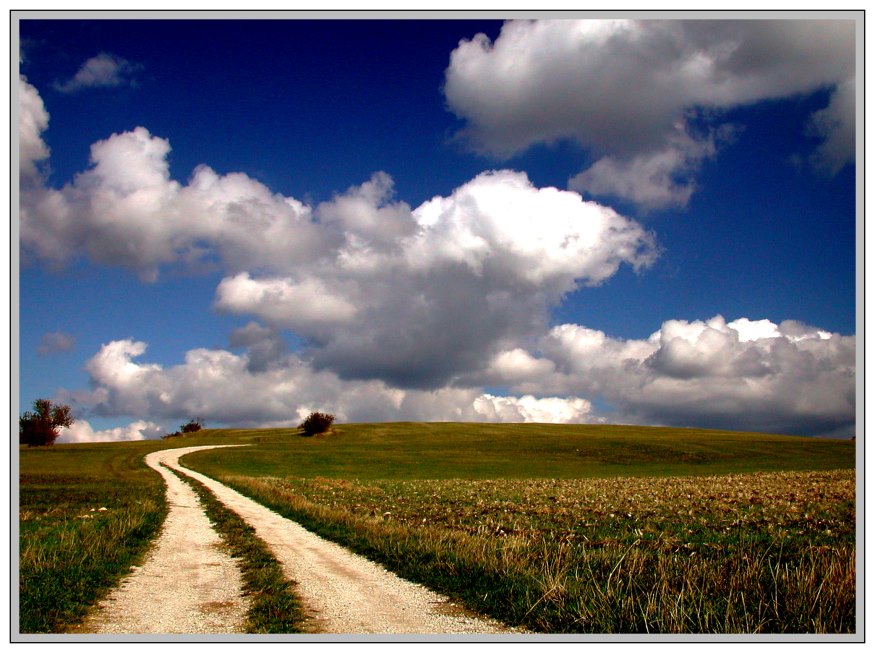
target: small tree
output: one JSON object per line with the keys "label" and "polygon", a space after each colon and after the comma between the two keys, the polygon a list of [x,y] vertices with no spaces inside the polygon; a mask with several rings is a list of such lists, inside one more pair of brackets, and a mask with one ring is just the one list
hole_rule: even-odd
{"label": "small tree", "polygon": [[314,412],[308,416],[300,426],[304,431],[305,435],[312,436],[328,431],[334,420],[334,416],[326,413]]}
{"label": "small tree", "polygon": [[66,405],[55,405],[47,399],[36,399],[33,404],[34,412],[27,411],[20,418],[20,444],[25,444],[29,446],[48,446],[53,445],[58,436],[60,427],[70,427],[74,421],[71,415],[71,408]]}

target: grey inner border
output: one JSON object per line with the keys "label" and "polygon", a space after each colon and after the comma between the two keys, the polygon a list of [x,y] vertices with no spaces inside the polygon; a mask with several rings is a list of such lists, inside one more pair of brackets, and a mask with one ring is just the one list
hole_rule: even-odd
{"label": "grey inner border", "polygon": [[853,635],[580,635],[437,636],[307,635],[192,635],[168,636],[31,635],[18,632],[19,612],[17,579],[19,572],[18,548],[19,460],[18,444],[11,436],[17,428],[20,368],[19,349],[19,160],[14,154],[19,148],[18,118],[18,85],[13,82],[18,75],[19,21],[30,19],[192,19],[264,20],[297,19],[453,19],[571,18],[706,19],[848,19],[856,22],[856,69],[864,72],[864,30],[865,12],[861,10],[825,11],[758,10],[754,11],[690,10],[508,10],[504,11],[474,9],[465,11],[409,10],[230,10],[226,11],[206,10],[10,10],[10,390],[10,642],[119,642],[312,642],[333,643],[468,642],[546,643],[575,642],[599,643],[680,642],[746,642],[853,643],[865,641],[864,566],[865,462],[865,352],[864,177],[864,80],[861,75],[857,86],[856,107],[856,205],[857,209],[856,274],[857,315],[856,381],[857,559],[857,628]]}

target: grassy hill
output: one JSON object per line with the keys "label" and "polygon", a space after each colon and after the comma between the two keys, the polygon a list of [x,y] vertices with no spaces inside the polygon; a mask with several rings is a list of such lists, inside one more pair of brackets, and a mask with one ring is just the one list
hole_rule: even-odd
{"label": "grassy hill", "polygon": [[212,429],[160,441],[64,445],[19,449],[19,603],[21,632],[66,632],[144,555],[166,512],[162,480],[143,463],[143,456],[157,449],[216,444],[247,444],[252,446],[200,452],[183,457],[183,464],[217,478],[317,532],[374,559],[406,577],[431,586],[484,613],[543,632],[853,632],[855,627],[855,442],[751,433],[628,426],[452,423],[337,424],[330,433],[305,438],[298,429]]}
{"label": "grassy hill", "polygon": [[[367,479],[604,478],[622,476],[666,476],[850,468],[855,466],[855,442],[753,433],[637,426],[455,423],[378,423],[338,425],[329,433],[310,438],[288,429],[205,431],[196,441],[248,443],[256,446],[239,449],[199,453],[186,458],[196,467],[207,474],[227,473],[254,476]],[[194,444],[194,438],[183,439]]]}

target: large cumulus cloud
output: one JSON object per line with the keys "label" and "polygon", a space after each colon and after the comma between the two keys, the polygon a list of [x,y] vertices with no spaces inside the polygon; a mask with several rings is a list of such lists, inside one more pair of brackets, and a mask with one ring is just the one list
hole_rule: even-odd
{"label": "large cumulus cloud", "polygon": [[[164,421],[207,415],[210,421],[232,425],[295,426],[313,410],[329,411],[343,421],[506,421],[586,423],[597,419],[588,400],[577,397],[494,396],[474,388],[402,389],[378,380],[346,381],[329,371],[314,369],[295,354],[275,350],[269,366],[252,364],[261,354],[260,347],[276,337],[270,330],[251,324],[234,334],[235,343],[248,343],[242,353],[220,350],[197,349],[189,351],[181,364],[167,367],[138,360],[147,354],[148,344],[130,339],[107,342],[86,364],[92,390],[60,392],[60,398],[71,403],[79,414],[106,417],[148,415]],[[103,439],[116,439],[115,435],[157,427],[153,422],[138,422],[136,426],[101,434]],[[88,422],[65,432],[69,441],[88,435]]]}
{"label": "large cumulus cloud", "polygon": [[[219,175],[207,166],[199,166],[185,185],[170,178],[167,158],[171,144],[140,127],[93,144],[90,167],[58,190],[39,182],[36,171],[21,201],[21,244],[26,254],[60,265],[83,255],[93,262],[131,268],[145,280],[156,280],[163,266],[214,267],[226,275],[216,289],[216,310],[255,316],[274,328],[292,330],[307,343],[307,358],[319,369],[330,369],[344,378],[384,379],[397,385],[433,388],[450,383],[457,375],[477,370],[483,357],[509,342],[537,335],[547,324],[550,309],[579,284],[598,284],[611,277],[624,262],[637,269],[649,265],[657,254],[653,236],[633,221],[572,191],[535,187],[524,173],[506,170],[483,173],[444,197],[436,197],[414,209],[395,198],[391,178],[384,172],[315,207],[270,191],[266,186],[242,174]],[[33,167],[48,151],[39,147],[39,132],[48,123],[31,87],[22,80],[23,112],[29,114],[27,148],[21,148],[22,167]]]}
{"label": "large cumulus cloud", "polygon": [[[742,318],[729,322],[718,316],[704,321],[669,320],[647,339],[621,340],[576,324],[557,325],[542,336],[535,351],[518,347],[500,352],[481,364],[481,369],[456,385],[429,389],[405,387],[382,380],[348,380],[329,370],[319,370],[277,342],[277,331],[252,323],[234,333],[231,341],[245,348],[240,354],[221,349],[189,351],[182,363],[169,367],[138,360],[147,354],[147,344],[129,339],[107,343],[86,364],[93,389],[61,393],[61,398],[72,403],[80,413],[106,417],[127,415],[167,420],[209,415],[211,420],[233,425],[294,426],[312,410],[328,410],[344,421],[462,421],[600,423],[610,422],[692,426],[827,436],[849,436],[855,433],[855,339],[790,321],[780,323]],[[483,390],[483,386],[509,388],[502,397]],[[609,410],[601,412],[592,403],[597,399]]]}
{"label": "large cumulus cloud", "polygon": [[[307,207],[293,199],[274,194],[263,185],[242,174],[219,175],[206,166],[197,168],[186,186],[170,179],[167,158],[171,145],[140,127],[94,144],[91,149],[92,166],[61,189],[46,187],[32,172],[48,148],[37,148],[32,137],[21,140],[29,145],[20,149],[21,170],[29,174],[22,188],[20,208],[21,243],[24,254],[59,266],[86,255],[92,262],[133,268],[144,280],[156,280],[162,265],[208,265],[220,259],[222,266],[239,271],[253,264],[282,265],[290,258],[303,265],[318,256],[331,237],[317,230]],[[31,87],[25,89],[24,98],[33,95]]]}
{"label": "large cumulus cloud", "polygon": [[679,20],[580,20],[559,19],[508,21],[494,42],[482,34],[461,42],[452,54],[443,87],[449,107],[467,123],[462,134],[482,152],[506,158],[537,144],[571,139],[591,151],[596,163],[570,179],[570,187],[599,196],[621,196],[649,209],[685,204],[695,188],[695,173],[729,135],[719,120],[720,111],[764,100],[790,97],[824,89],[832,91],[829,105],[812,117],[812,131],[825,141],[815,154],[818,165],[833,172],[854,159],[855,73],[854,21],[834,20]]}
{"label": "large cumulus cloud", "polygon": [[485,354],[506,343],[538,334],[548,322],[550,308],[579,284],[599,284],[614,274],[623,262],[637,268],[648,265],[656,255],[652,238],[641,226],[598,204],[583,201],[576,193],[534,187],[522,172],[498,171],[482,174],[445,197],[436,197],[410,212],[415,227],[387,253],[370,252],[368,246],[346,244],[320,276],[330,289],[325,298],[355,307],[355,317],[319,339],[313,362],[353,378],[374,376],[405,385],[433,386],[447,383],[459,374],[478,369]]}

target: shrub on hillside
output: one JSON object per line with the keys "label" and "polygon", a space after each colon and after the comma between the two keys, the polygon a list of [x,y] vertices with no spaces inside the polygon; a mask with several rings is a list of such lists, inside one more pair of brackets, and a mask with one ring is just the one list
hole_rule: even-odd
{"label": "shrub on hillside", "polygon": [[308,416],[300,426],[304,430],[304,434],[308,436],[316,435],[328,431],[334,420],[334,416],[326,413],[314,412]]}
{"label": "shrub on hillside", "polygon": [[185,424],[180,427],[180,433],[190,433],[200,431],[203,427],[202,422],[199,418],[195,420],[191,420]]}

